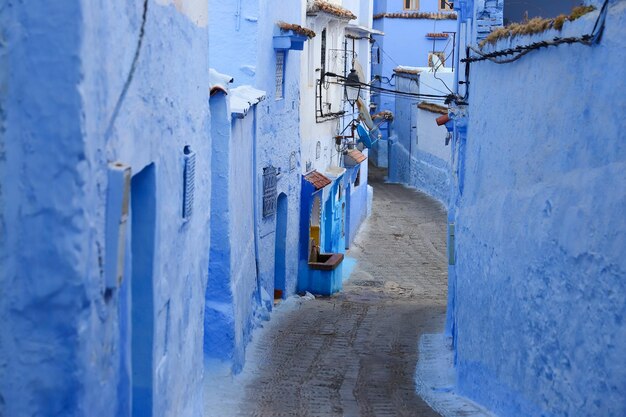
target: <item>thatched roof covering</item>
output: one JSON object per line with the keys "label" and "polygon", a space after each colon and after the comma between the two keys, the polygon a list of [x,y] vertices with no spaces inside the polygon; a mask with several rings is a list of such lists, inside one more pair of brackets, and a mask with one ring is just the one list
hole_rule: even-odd
{"label": "thatched roof covering", "polygon": [[351,11],[340,6],[321,0],[314,0],[308,8],[307,11],[307,15],[314,15],[319,12],[323,12],[337,17],[342,19],[351,20],[358,18]]}
{"label": "thatched roof covering", "polygon": [[546,19],[537,17],[522,23],[513,23],[506,27],[499,28],[490,33],[480,44],[481,48],[488,44],[495,44],[501,39],[525,35],[530,35],[544,32],[550,29],[562,30],[564,23],[568,21],[573,21],[595,10],[595,6],[578,6],[574,8],[569,16],[563,14],[551,19]]}
{"label": "thatched roof covering", "polygon": [[418,68],[412,67],[399,66],[394,69],[394,73],[405,74],[416,75],[420,74],[423,70]]}
{"label": "thatched roof covering", "polygon": [[394,120],[394,116],[392,112],[388,110],[384,110],[382,111],[377,113],[373,115],[372,114],[372,119],[377,120],[381,119],[390,121]]}
{"label": "thatched roof covering", "polygon": [[297,34],[299,34],[303,36],[307,36],[308,38],[312,38],[316,36],[316,33],[311,29],[302,26],[297,24],[291,24],[282,21],[277,23],[278,27],[283,31],[292,31]]}
{"label": "thatched roof covering", "polygon": [[428,33],[427,32],[426,37],[431,38],[440,38],[445,39],[449,37],[449,34],[447,33]]}
{"label": "thatched roof covering", "polygon": [[373,16],[374,19],[387,18],[415,19],[445,20],[457,20],[457,13],[444,13],[422,12],[398,12],[396,13],[380,13]]}
{"label": "thatched roof covering", "polygon": [[447,115],[448,113],[448,108],[443,106],[431,103],[426,102],[422,102],[418,104],[418,108],[424,110],[435,113],[440,114]]}

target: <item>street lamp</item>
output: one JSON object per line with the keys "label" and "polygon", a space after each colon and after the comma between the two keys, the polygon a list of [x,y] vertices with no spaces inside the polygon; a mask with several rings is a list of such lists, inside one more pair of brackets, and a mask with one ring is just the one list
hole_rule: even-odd
{"label": "street lamp", "polygon": [[357,100],[359,98],[361,86],[361,82],[357,73],[355,69],[351,69],[350,73],[348,75],[345,80],[345,91],[348,102],[354,107]]}

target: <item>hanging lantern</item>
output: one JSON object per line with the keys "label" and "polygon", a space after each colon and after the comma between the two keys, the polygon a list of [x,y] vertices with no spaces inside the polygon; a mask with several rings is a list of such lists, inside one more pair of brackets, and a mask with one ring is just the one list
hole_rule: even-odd
{"label": "hanging lantern", "polygon": [[361,83],[359,79],[358,75],[355,69],[352,69],[345,80],[345,91],[348,102],[353,106],[354,106],[356,102],[360,95]]}

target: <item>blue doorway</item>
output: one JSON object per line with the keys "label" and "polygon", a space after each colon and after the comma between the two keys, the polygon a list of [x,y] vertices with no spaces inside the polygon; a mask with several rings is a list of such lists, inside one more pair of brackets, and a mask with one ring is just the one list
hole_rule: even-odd
{"label": "blue doorway", "polygon": [[286,251],[288,208],[288,202],[286,194],[281,193],[278,198],[277,202],[276,221],[275,250],[274,296],[275,302],[285,298],[286,274]]}
{"label": "blue doorway", "polygon": [[133,176],[131,184],[131,257],[132,261],[131,296],[131,358],[132,380],[132,417],[151,417],[153,413],[153,356],[154,334],[154,268],[156,213],[156,178],[154,164],[151,164],[137,174]]}

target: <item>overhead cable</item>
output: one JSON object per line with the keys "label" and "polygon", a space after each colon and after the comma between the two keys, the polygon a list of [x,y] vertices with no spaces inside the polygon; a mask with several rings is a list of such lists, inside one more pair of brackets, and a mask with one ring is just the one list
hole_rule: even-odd
{"label": "overhead cable", "polygon": [[[483,61],[488,60],[497,64],[504,64],[514,62],[531,52],[538,49],[565,44],[572,44],[579,43],[590,46],[599,42],[604,30],[609,0],[605,0],[602,6],[592,32],[578,37],[556,37],[549,41],[541,41],[526,45],[519,46],[496,51],[489,53],[485,53],[479,49],[473,46],[468,47],[479,56],[471,56],[461,60],[461,62],[468,63]],[[497,59],[511,55],[511,58]]]}

